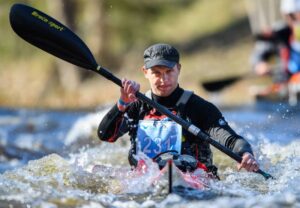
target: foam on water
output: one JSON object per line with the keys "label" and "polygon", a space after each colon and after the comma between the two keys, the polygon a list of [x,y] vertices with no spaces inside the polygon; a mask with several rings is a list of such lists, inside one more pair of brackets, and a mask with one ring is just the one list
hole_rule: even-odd
{"label": "foam on water", "polygon": [[[7,168],[5,173],[0,175],[0,204],[9,206],[9,204],[21,207],[26,204],[35,207],[51,208],[56,207],[164,207],[249,207],[300,207],[300,151],[300,134],[298,128],[300,120],[295,112],[283,110],[275,111],[251,109],[236,111],[226,111],[225,116],[232,126],[250,141],[259,159],[262,169],[274,176],[275,180],[265,180],[261,175],[242,171],[237,172],[234,164],[224,162],[222,153],[217,153],[215,161],[222,167],[220,173],[222,181],[211,181],[210,188],[203,191],[188,190],[178,190],[175,194],[167,195],[167,179],[162,177],[162,182],[153,185],[149,182],[159,173],[157,166],[145,158],[148,169],[143,175],[131,170],[128,164],[127,157],[129,146],[129,139],[126,135],[114,144],[104,143],[95,139],[96,129],[102,117],[108,109],[94,113],[89,112],[76,115],[44,112],[16,112],[10,111],[0,122],[0,147],[6,147],[16,150],[25,151],[28,156],[20,159],[21,154],[7,154],[3,154],[1,160],[5,164],[18,163]],[[53,123],[46,127],[45,123]]]}

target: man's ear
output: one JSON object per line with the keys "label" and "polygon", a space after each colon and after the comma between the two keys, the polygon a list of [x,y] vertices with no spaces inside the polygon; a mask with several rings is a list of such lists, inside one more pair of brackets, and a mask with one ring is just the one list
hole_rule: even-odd
{"label": "man's ear", "polygon": [[177,66],[179,73],[181,69],[181,64],[178,63]]}
{"label": "man's ear", "polygon": [[142,66],[141,69],[143,72],[145,77],[146,77],[147,71],[146,67],[144,66]]}

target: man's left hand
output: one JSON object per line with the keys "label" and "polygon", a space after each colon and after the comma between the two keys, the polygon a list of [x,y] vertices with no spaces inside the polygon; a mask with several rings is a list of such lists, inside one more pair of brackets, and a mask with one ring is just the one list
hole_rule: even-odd
{"label": "man's left hand", "polygon": [[256,171],[259,169],[259,166],[256,160],[253,155],[247,152],[243,154],[242,158],[242,162],[238,164],[238,170],[241,170],[239,169],[245,168],[246,170],[251,172]]}

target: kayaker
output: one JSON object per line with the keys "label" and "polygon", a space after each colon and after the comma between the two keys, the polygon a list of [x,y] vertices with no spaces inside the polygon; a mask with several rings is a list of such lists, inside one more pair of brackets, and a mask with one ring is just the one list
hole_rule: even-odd
{"label": "kayaker", "polygon": [[[165,151],[176,151],[182,155],[192,156],[198,160],[198,166],[214,174],[217,174],[217,168],[213,164],[213,157],[209,143],[205,142],[194,136],[166,117],[147,104],[139,100],[135,97],[135,93],[140,89],[140,85],[134,81],[123,78],[122,83],[123,87],[120,91],[120,98],[102,120],[98,129],[98,135],[101,140],[109,142],[114,142],[128,131],[131,138],[131,148],[129,152],[129,162],[131,166],[137,166],[138,161],[135,156],[139,150],[145,153],[148,157],[153,158],[158,154]],[[181,65],[179,61],[179,53],[174,47],[168,44],[160,43],[151,46],[144,51],[144,65],[141,69],[145,77],[149,82],[151,90],[146,93],[147,96],[167,108],[173,113],[190,122],[204,131],[220,143],[239,155],[243,158],[241,164],[238,164],[238,169],[244,168],[249,171],[256,171],[259,167],[258,163],[254,157],[250,144],[230,127],[217,107],[190,91],[186,91],[179,86],[178,80],[181,69]]]}
{"label": "kayaker", "polygon": [[284,18],[285,22],[279,22],[274,25],[273,28],[266,28],[259,34],[255,34],[256,42],[251,58],[254,71],[257,75],[272,75],[273,80],[273,84],[259,93],[263,96],[274,95],[276,94],[283,95],[287,94],[287,84],[289,79],[292,75],[300,72],[300,0],[281,0],[280,11]]}

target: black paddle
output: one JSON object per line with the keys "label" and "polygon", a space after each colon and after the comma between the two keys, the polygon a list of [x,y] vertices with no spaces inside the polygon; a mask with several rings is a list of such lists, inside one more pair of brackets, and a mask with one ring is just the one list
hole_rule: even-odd
{"label": "black paddle", "polygon": [[[207,91],[210,92],[217,92],[224,89],[224,88],[228,87],[233,84],[244,79],[251,79],[256,78],[260,75],[256,75],[255,72],[250,71],[242,75],[237,75],[224,78],[222,78],[206,81],[201,82],[202,87]],[[279,64],[277,65],[272,66],[271,71],[266,74],[268,75],[274,75],[275,71],[279,69],[276,68],[281,67]]]}
{"label": "black paddle", "polygon": [[[101,75],[110,80],[122,88],[121,80],[116,77],[108,70],[97,64],[94,57],[89,49],[83,41],[67,27],[56,20],[42,12],[34,8],[21,4],[16,4],[12,6],[10,13],[10,23],[14,31],[25,40],[41,49],[73,64],[93,71]],[[176,122],[191,133],[201,139],[206,141],[235,160],[240,163],[242,159],[240,156],[234,153],[229,149],[223,146],[211,138],[197,127],[190,123],[173,114],[163,106],[153,101],[140,92],[136,92],[136,97],[150,105]],[[256,173],[263,175],[266,179],[273,178],[271,175],[266,173],[259,169]]]}
{"label": "black paddle", "polygon": [[242,76],[235,76],[231,77],[220,79],[208,81],[201,82],[202,87],[207,91],[210,92],[214,92],[219,91],[233,84],[237,81],[243,78]]}

